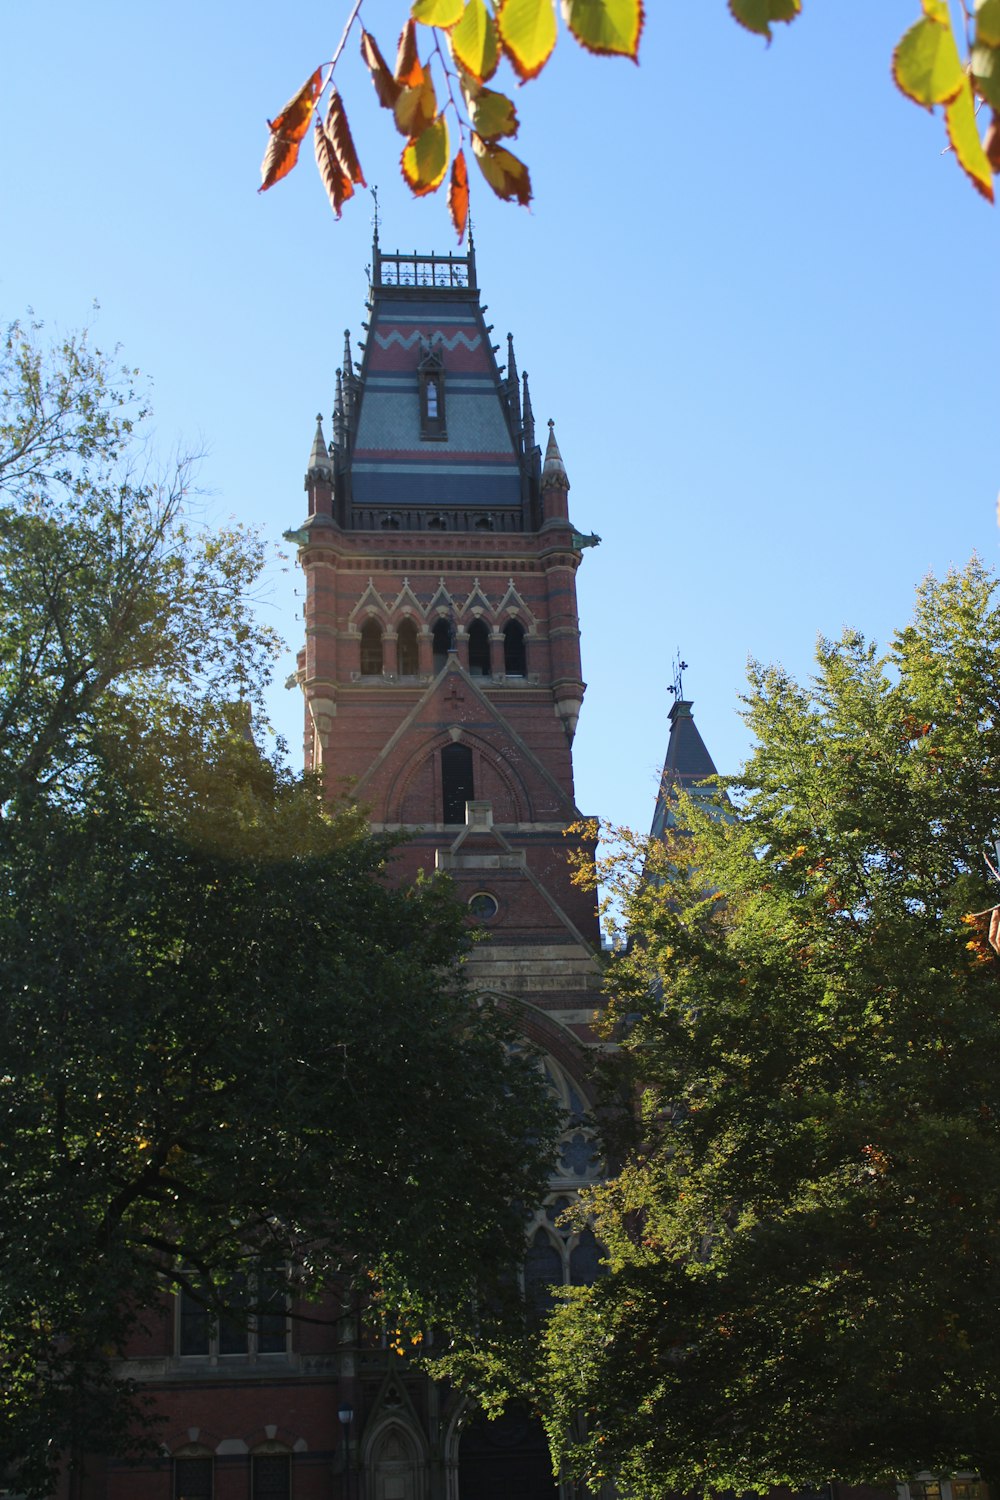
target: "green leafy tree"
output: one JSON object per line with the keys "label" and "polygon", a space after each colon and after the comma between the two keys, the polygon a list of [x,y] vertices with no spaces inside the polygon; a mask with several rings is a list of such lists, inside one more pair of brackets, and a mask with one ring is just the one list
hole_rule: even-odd
{"label": "green leafy tree", "polygon": [[521,1204],[537,1197],[546,1176],[553,1121],[540,1075],[495,1009],[471,1004],[456,966],[465,942],[464,916],[440,881],[397,890],[386,877],[389,845],[368,835],[358,809],[328,816],[316,787],[259,753],[248,731],[271,649],[250,608],[261,561],[257,543],[240,534],[193,533],[182,521],[182,486],[139,481],[129,460],[138,439],[130,394],[113,386],[107,360],[76,339],[49,356],[17,328],[9,339],[0,474],[0,998],[0,1457],[29,1496],[49,1495],[59,1452],[118,1451],[156,1436],[116,1363],[136,1328],[164,1314],[164,1295],[184,1287],[216,1316],[249,1311],[233,1294],[248,1261],[283,1269],[290,1293],[308,1298],[333,1285],[350,1308],[364,1301],[413,1333],[433,1321],[460,1338],[472,1306],[504,1278],[523,1247]]}
{"label": "green leafy tree", "polygon": [[[278,182],[295,167],[302,141],[312,123],[315,158],[323,185],[338,220],[344,204],[365,181],[335,74],[353,27],[359,28],[362,55],[379,98],[404,142],[399,167],[405,184],[417,198],[436,191],[448,180],[448,210],[460,242],[468,223],[469,179],[466,148],[491,191],[503,200],[529,205],[533,192],[527,165],[508,148],[520,126],[512,96],[491,86],[504,63],[520,85],[538,78],[556,48],[559,30],[555,0],[416,0],[399,12],[404,23],[392,69],[362,19],[362,0],[354,0],[333,59],[318,66],[272,122],[262,169],[262,192]],[[959,0],[960,25],[956,25],[947,0],[920,0],[919,17],[901,39],[892,59],[893,78],[902,93],[923,108],[943,111],[948,147],[976,190],[993,202],[993,176],[1000,166],[1000,0]],[[568,34],[593,55],[638,60],[645,15],[643,0],[561,0],[558,8]],[[803,0],[728,0],[729,11],[740,25],[770,42],[775,24],[793,22],[803,11]],[[983,108],[989,112],[988,124],[978,119]],[[315,113],[325,99],[325,116]]]}
{"label": "green leafy tree", "polygon": [[752,667],[745,713],[757,745],[739,776],[722,780],[729,807],[680,806],[680,826],[663,847],[628,839],[607,874],[633,940],[609,965],[610,1016],[636,1106],[620,1172],[588,1204],[608,1253],[607,1276],[571,1296],[548,1325],[544,1386],[552,1441],[566,1466],[595,1485],[611,1476],[630,1497],[894,1479],[921,1471],[973,1470],[1000,1479],[996,1394],[1000,1381],[1000,1044],[998,962],[987,941],[1000,803],[1000,616],[995,581],[977,563],[919,589],[914,619],[883,655],[853,632],[819,645],[815,680],[803,687],[778,668]]}

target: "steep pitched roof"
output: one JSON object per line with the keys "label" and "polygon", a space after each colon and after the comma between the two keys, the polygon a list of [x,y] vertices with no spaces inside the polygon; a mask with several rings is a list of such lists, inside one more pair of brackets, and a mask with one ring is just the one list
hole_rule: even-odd
{"label": "steep pitched roof", "polygon": [[661,838],[666,828],[674,826],[676,801],[679,792],[714,800],[718,798],[717,787],[699,785],[717,774],[717,769],[696,725],[692,713],[692,702],[677,697],[670,711],[670,732],[651,830],[651,837]]}
{"label": "steep pitched roof", "polygon": [[[360,367],[355,371],[348,344],[334,425],[339,470],[355,506],[523,510],[537,481],[540,460],[522,415],[518,377],[512,349],[506,375],[498,368],[476,281],[474,251],[467,256],[385,254],[374,244],[370,314]],[[421,382],[440,371],[441,387],[434,399],[435,425],[429,424]]]}

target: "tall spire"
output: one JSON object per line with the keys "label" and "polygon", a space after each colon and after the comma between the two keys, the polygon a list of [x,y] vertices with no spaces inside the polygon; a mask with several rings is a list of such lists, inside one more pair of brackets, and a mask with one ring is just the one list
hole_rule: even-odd
{"label": "tall spire", "polygon": [[522,377],[523,383],[523,422],[524,450],[526,454],[530,454],[535,448],[535,433],[533,413],[528,383],[528,374],[525,370]]}
{"label": "tall spire", "polygon": [[333,443],[335,448],[340,448],[344,446],[346,439],[346,427],[344,407],[344,396],[342,370],[338,368],[336,372],[336,394],[333,418]]}
{"label": "tall spire", "polygon": [[548,419],[549,435],[544,460],[541,482],[541,489],[570,489],[570,484],[554,432],[554,420]]}
{"label": "tall spire", "polygon": [[518,373],[512,333],[508,332],[507,339],[508,350],[507,373],[507,387],[510,394],[510,406],[515,432],[518,432],[521,426],[520,392]]}

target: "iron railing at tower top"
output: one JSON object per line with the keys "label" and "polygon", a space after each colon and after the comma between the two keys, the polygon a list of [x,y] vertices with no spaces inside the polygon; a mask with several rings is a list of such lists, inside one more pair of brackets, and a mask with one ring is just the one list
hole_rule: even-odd
{"label": "iron railing at tower top", "polygon": [[476,287],[475,261],[473,255],[441,255],[398,252],[386,253],[376,250],[373,269],[375,286],[451,289],[467,289]]}

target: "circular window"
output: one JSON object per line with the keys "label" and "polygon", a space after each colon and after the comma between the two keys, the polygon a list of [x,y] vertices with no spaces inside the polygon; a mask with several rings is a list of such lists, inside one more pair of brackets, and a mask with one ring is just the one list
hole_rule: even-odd
{"label": "circular window", "polygon": [[468,906],[471,915],[480,921],[485,922],[491,921],[497,914],[499,905],[495,897],[488,892],[478,892],[469,899]]}

